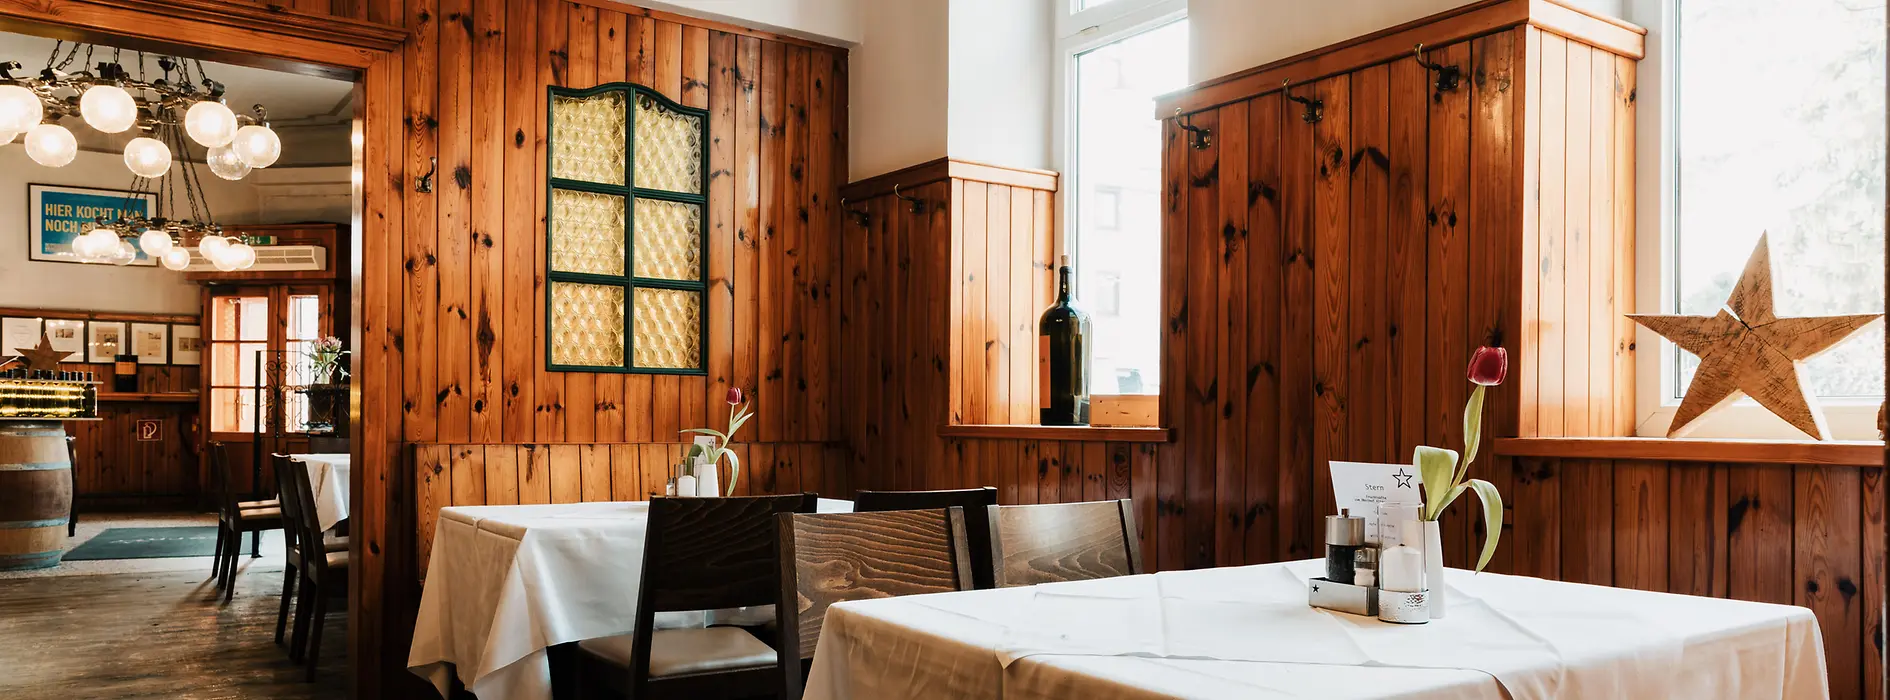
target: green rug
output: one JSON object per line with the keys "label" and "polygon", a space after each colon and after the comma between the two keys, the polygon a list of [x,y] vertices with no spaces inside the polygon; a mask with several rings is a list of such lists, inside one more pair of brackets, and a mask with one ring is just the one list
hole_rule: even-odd
{"label": "green rug", "polygon": [[214,526],[185,526],[181,527],[140,527],[108,528],[63,556],[65,561],[190,557],[210,556],[214,554],[218,528]]}

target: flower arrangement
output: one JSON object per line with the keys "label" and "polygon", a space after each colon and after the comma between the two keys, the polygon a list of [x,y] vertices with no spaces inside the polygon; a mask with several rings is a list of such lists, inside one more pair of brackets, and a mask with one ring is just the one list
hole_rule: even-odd
{"label": "flower arrangement", "polygon": [[1420,445],[1415,449],[1414,460],[1421,476],[1426,501],[1419,517],[1426,521],[1437,521],[1445,510],[1466,490],[1474,491],[1482,502],[1485,522],[1485,540],[1475,568],[1480,573],[1491,559],[1500,538],[1503,510],[1501,495],[1493,484],[1481,479],[1466,479],[1469,466],[1477,456],[1480,444],[1482,412],[1487,387],[1499,385],[1506,377],[1507,356],[1505,348],[1484,346],[1477,349],[1468,365],[1467,378],[1475,386],[1467,402],[1464,415],[1465,456],[1460,460],[1457,451]]}
{"label": "flower arrangement", "polygon": [[[735,486],[739,479],[740,467],[739,457],[729,447],[733,437],[739,430],[754,414],[745,401],[742,389],[732,387],[728,391],[725,401],[730,407],[728,426],[724,432],[705,428],[695,428],[685,429],[679,432],[710,436],[716,439],[716,444],[708,453],[707,461],[711,464],[718,464],[724,456],[729,460],[731,470],[726,495],[733,496]],[[691,463],[697,453],[692,449],[691,454]]]}
{"label": "flower arrangement", "polygon": [[341,358],[350,353],[343,349],[342,341],[338,337],[328,336],[315,341],[307,355],[313,363],[313,372],[316,384],[325,384],[337,377],[346,379],[349,373],[339,365]]}

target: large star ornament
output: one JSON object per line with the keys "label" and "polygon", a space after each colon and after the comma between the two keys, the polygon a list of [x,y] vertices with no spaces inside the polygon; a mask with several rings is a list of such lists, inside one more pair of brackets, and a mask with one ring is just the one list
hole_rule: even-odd
{"label": "large star ornament", "polygon": [[24,364],[28,369],[41,370],[57,370],[59,362],[74,353],[58,351],[53,348],[48,336],[43,331],[40,340],[36,347],[29,349],[23,349],[15,348]]}
{"label": "large star ornament", "polygon": [[1631,319],[1699,357],[1700,364],[1671,423],[1668,437],[1682,437],[1701,417],[1746,395],[1802,432],[1818,440],[1828,439],[1828,432],[1814,393],[1808,389],[1803,362],[1833,347],[1862,328],[1882,318],[1882,313],[1817,317],[1777,318],[1773,292],[1773,271],[1766,235],[1761,236],[1726,304],[1714,316],[1628,315]]}

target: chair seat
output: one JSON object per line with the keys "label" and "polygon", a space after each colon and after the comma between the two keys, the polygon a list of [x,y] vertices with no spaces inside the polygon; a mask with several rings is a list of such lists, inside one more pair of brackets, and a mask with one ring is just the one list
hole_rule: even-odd
{"label": "chair seat", "polygon": [[327,552],[325,557],[327,567],[331,569],[342,568],[346,568],[349,564],[350,560],[349,553],[345,550],[340,551],[331,551]]}
{"label": "chair seat", "polygon": [[248,510],[270,508],[280,508],[280,503],[279,499],[269,499],[267,500],[238,502],[238,508],[241,510]]}
{"label": "chair seat", "polygon": [[[658,630],[653,633],[650,650],[650,677],[656,678],[774,666],[777,659],[775,650],[748,632],[734,627]],[[628,669],[631,662],[634,634],[579,641],[579,648],[608,663]]]}
{"label": "chair seat", "polygon": [[337,538],[325,540],[324,545],[325,552],[346,552],[349,548],[350,543],[348,537],[341,537]]}
{"label": "chair seat", "polygon": [[278,507],[251,510],[244,510],[239,513],[239,520],[246,522],[256,522],[278,520],[282,519],[282,510]]}

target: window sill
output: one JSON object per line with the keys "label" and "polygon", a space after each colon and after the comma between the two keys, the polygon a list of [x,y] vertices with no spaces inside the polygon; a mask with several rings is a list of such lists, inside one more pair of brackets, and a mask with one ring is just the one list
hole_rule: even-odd
{"label": "window sill", "polygon": [[951,438],[1022,439],[1109,442],[1165,443],[1172,441],[1172,429],[1153,427],[1052,426],[1034,425],[948,425],[940,428],[939,436]]}
{"label": "window sill", "polygon": [[1505,456],[1592,459],[1611,459],[1780,464],[1818,464],[1882,468],[1884,464],[1884,443],[1880,441],[1840,441],[1636,438],[1578,438],[1537,437],[1496,439],[1494,453]]}

